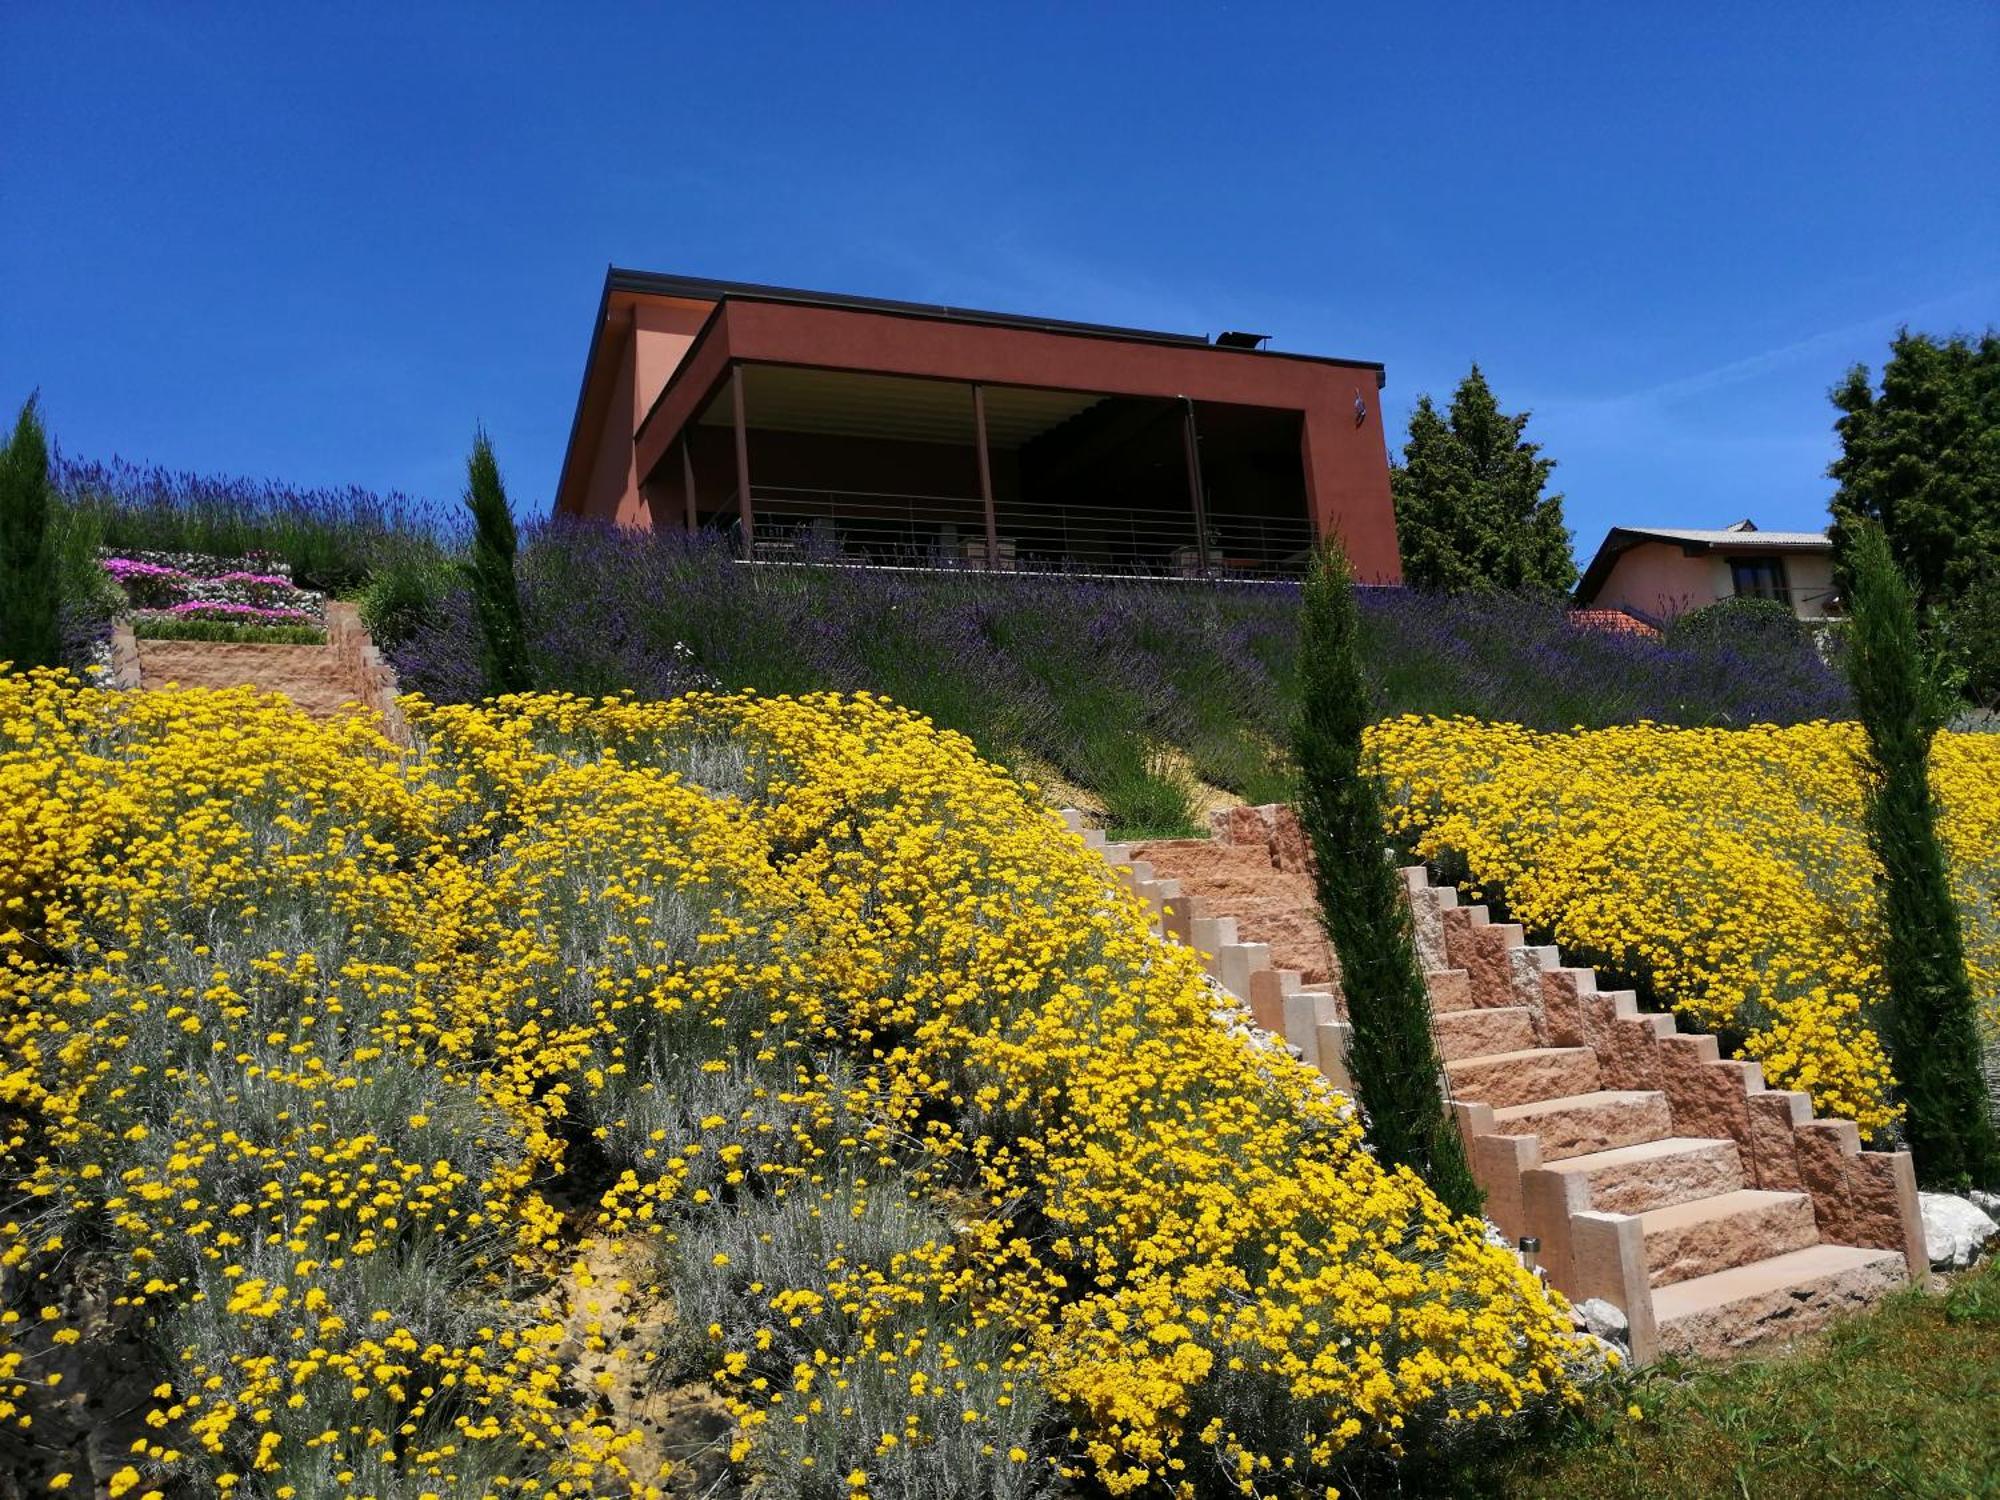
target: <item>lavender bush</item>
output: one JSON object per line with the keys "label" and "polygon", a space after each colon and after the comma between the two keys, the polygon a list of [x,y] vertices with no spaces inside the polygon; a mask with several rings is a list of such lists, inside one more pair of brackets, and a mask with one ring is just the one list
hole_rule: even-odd
{"label": "lavender bush", "polygon": [[[1081,580],[966,570],[926,572],[739,564],[717,538],[545,524],[525,529],[518,568],[537,681],[553,689],[662,696],[709,684],[784,693],[824,689],[881,692],[969,736],[988,754],[1032,774],[1054,771],[1103,797],[1114,827],[1166,834],[1190,827],[1192,777],[1258,802],[1288,795],[1291,771],[1283,748],[1292,711],[1299,590],[1293,585]],[[1579,630],[1558,602],[1505,596],[1448,597],[1397,589],[1362,591],[1364,654],[1380,712],[1462,713],[1553,729],[1647,720],[1685,724],[1789,723],[1849,713],[1845,689],[1802,638],[1750,639],[1718,630],[1688,644]],[[480,695],[477,636],[468,595],[440,572],[430,599],[377,626],[407,686],[448,702]]]}
{"label": "lavender bush", "polygon": [[99,545],[128,556],[140,551],[231,557],[262,555],[283,563],[300,586],[333,595],[349,594],[398,558],[441,555],[456,540],[459,523],[449,509],[397,493],[383,495],[357,488],[302,488],[275,482],[147,468],[114,459],[107,463],[75,460],[58,453],[51,466],[61,506],[93,533]]}

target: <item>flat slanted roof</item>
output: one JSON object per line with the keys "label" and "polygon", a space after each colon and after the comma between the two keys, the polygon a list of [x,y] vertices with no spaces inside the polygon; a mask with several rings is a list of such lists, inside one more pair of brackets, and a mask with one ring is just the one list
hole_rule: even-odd
{"label": "flat slanted roof", "polygon": [[1636,545],[1656,541],[1678,546],[1690,555],[1762,551],[1829,552],[1834,548],[1831,538],[1824,532],[1796,532],[1762,531],[1745,521],[1729,528],[1676,528],[1612,527],[1578,582],[1574,597],[1584,603],[1594,599],[1619,557]]}

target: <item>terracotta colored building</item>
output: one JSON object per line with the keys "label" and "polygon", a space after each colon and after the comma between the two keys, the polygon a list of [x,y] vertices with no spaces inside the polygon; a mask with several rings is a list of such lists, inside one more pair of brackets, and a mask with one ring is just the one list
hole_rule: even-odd
{"label": "terracotta colored building", "polygon": [[1578,583],[1574,601],[1581,610],[1620,611],[1654,626],[1687,611],[1733,597],[1771,598],[1788,604],[1800,619],[1817,620],[1837,612],[1832,540],[1822,532],[1762,532],[1746,519],[1724,529],[1612,528]]}
{"label": "terracotta colored building", "polygon": [[605,281],[555,505],[556,513],[639,526],[707,527],[729,531],[749,558],[1134,570],[1165,574],[1265,577],[1298,573],[1316,536],[1337,534],[1364,582],[1400,580],[1379,399],[1381,364],[1266,350],[1256,334],[1182,335],[611,269]]}

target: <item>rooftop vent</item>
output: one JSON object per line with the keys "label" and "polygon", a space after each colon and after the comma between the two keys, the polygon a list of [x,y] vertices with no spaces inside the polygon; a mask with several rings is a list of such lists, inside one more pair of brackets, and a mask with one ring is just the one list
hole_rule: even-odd
{"label": "rooftop vent", "polygon": [[1217,334],[1214,341],[1217,347],[1245,350],[1254,350],[1269,341],[1270,335],[1236,331],[1225,331]]}

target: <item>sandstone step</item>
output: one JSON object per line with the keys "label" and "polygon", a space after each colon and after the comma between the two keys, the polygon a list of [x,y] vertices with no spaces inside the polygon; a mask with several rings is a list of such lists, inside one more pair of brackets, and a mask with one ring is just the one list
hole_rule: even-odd
{"label": "sandstone step", "polygon": [[1657,1288],[1706,1276],[1818,1244],[1818,1230],[1810,1198],[1804,1193],[1741,1189],[1649,1211],[1640,1215],[1650,1282]]}
{"label": "sandstone step", "polygon": [[1462,969],[1431,970],[1426,974],[1425,981],[1434,1016],[1474,1008],[1476,1004],[1468,972]]}
{"label": "sandstone step", "polygon": [[1662,1352],[1683,1355],[1718,1355],[1814,1331],[1842,1314],[1863,1310],[1907,1279],[1907,1266],[1902,1252],[1820,1244],[1661,1287],[1654,1294],[1654,1311]]}
{"label": "sandstone step", "polygon": [[1601,1086],[1596,1051],[1587,1047],[1534,1048],[1460,1059],[1446,1063],[1447,1075],[1455,1098],[1488,1103],[1498,1108],[1558,1097],[1593,1092]]}
{"label": "sandstone step", "polygon": [[1550,1162],[1540,1170],[1585,1177],[1588,1186],[1588,1209],[1606,1213],[1642,1214],[1650,1210],[1739,1190],[1744,1184],[1741,1159],[1734,1141],[1717,1138],[1669,1137]]}
{"label": "sandstone step", "polygon": [[1526,1007],[1497,1007],[1486,1009],[1473,1009],[1433,1014],[1434,1031],[1442,1059],[1447,1062],[1473,1057],[1533,1049],[1538,1045],[1531,1013]]}
{"label": "sandstone step", "polygon": [[1672,1135],[1671,1112],[1665,1094],[1650,1090],[1601,1090],[1496,1109],[1493,1118],[1499,1133],[1515,1136],[1536,1136],[1540,1143],[1540,1158],[1545,1163],[1652,1142]]}

